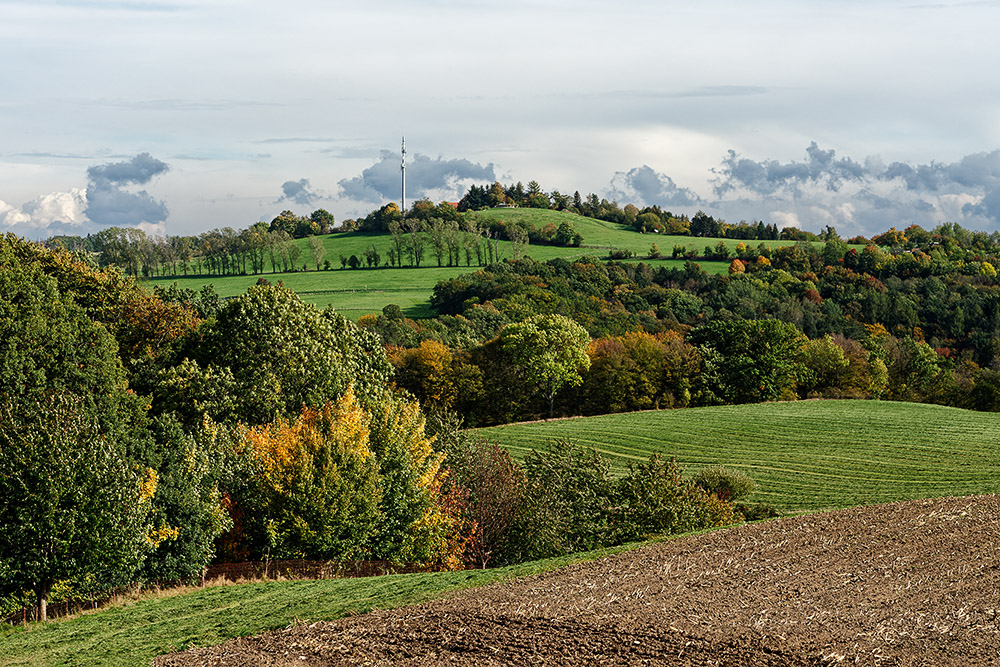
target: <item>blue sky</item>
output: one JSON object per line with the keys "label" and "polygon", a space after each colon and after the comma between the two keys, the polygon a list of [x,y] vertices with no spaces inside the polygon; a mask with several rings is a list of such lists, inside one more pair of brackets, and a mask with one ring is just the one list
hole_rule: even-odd
{"label": "blue sky", "polygon": [[399,136],[407,135],[409,195],[454,200],[471,182],[538,180],[544,189],[590,193],[689,213],[704,209],[732,221],[756,219],[817,230],[830,223],[845,235],[950,221],[988,231],[1000,228],[1000,84],[991,70],[1000,60],[1000,43],[992,33],[1000,21],[998,2],[639,2],[455,2],[268,2],[225,0],[0,0],[0,228],[30,236],[97,231],[110,225],[139,226],[156,233],[189,234],[225,226],[240,228],[289,208],[301,214],[326,207],[341,221],[397,198]]}

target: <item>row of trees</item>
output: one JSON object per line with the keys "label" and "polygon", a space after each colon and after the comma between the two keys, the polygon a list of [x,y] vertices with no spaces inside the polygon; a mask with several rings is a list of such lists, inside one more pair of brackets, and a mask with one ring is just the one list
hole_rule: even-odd
{"label": "row of trees", "polygon": [[[931,397],[945,399],[963,383],[945,379],[950,372],[937,363],[935,353],[925,344],[894,338],[878,326],[861,342],[838,335],[808,339],[794,325],[776,320],[715,320],[682,334],[674,330],[655,335],[637,332],[591,340],[583,329],[565,317],[540,315],[504,327],[497,338],[471,349],[457,350],[427,339],[416,347],[391,351],[395,382],[418,398],[427,410],[456,410],[465,420],[476,425],[507,422],[557,414],[587,414],[821,397],[924,399]],[[992,372],[970,396],[990,406],[994,398],[996,380]]]}
{"label": "row of trees", "polygon": [[49,246],[94,254],[101,267],[117,266],[128,275],[148,277],[163,276],[214,275],[218,276],[255,274],[293,271],[299,269],[303,248],[295,239],[311,237],[307,248],[317,268],[325,251],[323,244],[315,237],[333,232],[334,216],[322,208],[305,217],[285,210],[269,223],[259,222],[239,231],[230,228],[214,229],[195,236],[150,236],[137,228],[111,228],[83,237],[60,236],[49,240]]}
{"label": "row of trees", "polygon": [[537,181],[530,181],[526,188],[521,182],[506,186],[495,181],[492,185],[473,185],[458,203],[457,210],[461,212],[508,206],[538,208],[565,211],[630,227],[636,231],[700,237],[752,240],[795,240],[816,241],[825,240],[834,231],[829,227],[818,235],[791,227],[779,230],[777,226],[759,221],[729,224],[699,210],[690,218],[685,214],[674,214],[656,205],[640,208],[632,204],[620,205],[592,193],[584,197],[577,191],[571,196],[556,191],[546,194]]}

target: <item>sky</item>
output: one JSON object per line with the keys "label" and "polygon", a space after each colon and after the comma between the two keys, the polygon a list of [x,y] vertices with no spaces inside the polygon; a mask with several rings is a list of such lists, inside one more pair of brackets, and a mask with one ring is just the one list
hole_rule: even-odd
{"label": "sky", "polygon": [[900,2],[887,0],[595,1],[370,0],[364,3],[329,0],[0,0],[0,229],[32,238],[93,233],[111,226],[138,227],[155,234],[196,234],[219,227],[243,228],[289,209],[302,216],[323,207],[342,221],[399,199],[400,139],[407,136],[407,198],[457,201],[472,183],[538,181],[545,191],[595,193],[623,204],[658,205],[675,213],[708,212],[732,222],[756,220],[818,231],[831,224],[845,237],[919,224],[927,229],[948,221],[987,231],[1000,230],[1000,82],[992,67],[1000,62],[1000,1]]}

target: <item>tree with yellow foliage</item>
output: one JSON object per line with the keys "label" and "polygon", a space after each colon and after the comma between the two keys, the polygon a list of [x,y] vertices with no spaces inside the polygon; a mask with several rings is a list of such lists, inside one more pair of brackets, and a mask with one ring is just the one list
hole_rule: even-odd
{"label": "tree with yellow foliage", "polygon": [[257,464],[262,495],[264,528],[272,555],[279,557],[315,557],[335,559],[365,557],[367,544],[376,526],[380,493],[377,462],[369,445],[369,419],[350,388],[336,404],[329,402],[319,408],[304,407],[297,418],[289,420],[280,417],[270,424],[247,429],[244,439],[246,454]]}

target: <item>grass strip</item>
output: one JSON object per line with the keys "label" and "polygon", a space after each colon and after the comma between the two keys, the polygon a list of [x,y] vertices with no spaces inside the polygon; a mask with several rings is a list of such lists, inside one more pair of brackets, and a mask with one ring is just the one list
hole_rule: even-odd
{"label": "grass strip", "polygon": [[0,666],[102,665],[117,666],[148,664],[155,656],[177,649],[218,644],[234,637],[254,635],[306,621],[330,620],[378,609],[394,608],[435,599],[463,589],[534,574],[636,548],[639,544],[633,544],[495,569],[397,575],[355,579],[256,582],[161,592],[64,619],[0,629]]}

